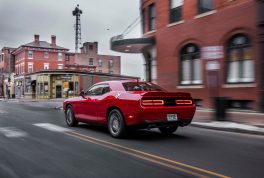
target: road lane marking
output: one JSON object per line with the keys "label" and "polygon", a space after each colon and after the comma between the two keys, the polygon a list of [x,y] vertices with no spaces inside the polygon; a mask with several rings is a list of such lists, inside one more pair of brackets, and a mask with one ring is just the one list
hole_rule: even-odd
{"label": "road lane marking", "polygon": [[48,123],[35,123],[37,124],[33,124],[33,125],[46,129],[50,131],[57,132],[71,132],[72,130],[67,128],[58,126],[54,124]]}
{"label": "road lane marking", "polygon": [[0,129],[0,133],[4,134],[5,136],[11,138],[26,137],[28,134],[25,132],[14,127],[1,127]]}
{"label": "road lane marking", "polygon": [[8,113],[8,112],[4,110],[0,110],[0,114],[4,114]]}
{"label": "road lane marking", "polygon": [[193,166],[192,166],[172,160],[162,157],[151,154],[141,151],[133,149],[116,144],[102,140],[98,139],[85,135],[75,132],[65,132],[66,134],[80,139],[86,141],[106,147],[137,157],[163,166],[180,171],[181,171],[194,176],[204,178],[209,176],[201,175],[203,174],[210,175],[210,177],[229,178],[229,177],[222,174],[217,173],[203,169]]}

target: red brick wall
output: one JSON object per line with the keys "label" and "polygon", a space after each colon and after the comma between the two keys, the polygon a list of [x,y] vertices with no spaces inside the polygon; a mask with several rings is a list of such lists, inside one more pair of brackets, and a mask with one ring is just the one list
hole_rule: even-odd
{"label": "red brick wall", "polygon": [[[150,4],[155,2],[157,11],[156,20],[157,27],[155,32],[151,33],[145,33],[144,36],[148,37],[152,36],[156,38],[157,58],[158,84],[171,91],[182,91],[191,92],[194,98],[198,98],[203,100],[203,104],[206,108],[210,106],[209,90],[207,85],[206,68],[205,70],[206,61],[203,61],[203,84],[202,88],[189,88],[179,89],[179,66],[180,62],[179,57],[179,51],[187,43],[196,43],[200,48],[206,46],[225,45],[228,40],[233,35],[241,32],[247,34],[250,38],[252,45],[255,64],[255,83],[256,87],[246,87],[224,88],[226,71],[225,58],[220,60],[220,96],[225,96],[234,99],[245,99],[254,101],[253,109],[257,109],[259,101],[259,90],[258,85],[260,76],[260,62],[258,54],[258,49],[256,15],[256,2],[252,0],[237,0],[233,1],[227,0],[216,0],[214,4],[216,8],[214,14],[199,18],[195,18],[197,15],[197,1],[191,0],[185,0],[183,10],[183,23],[172,26],[168,26],[169,22],[169,0],[142,0],[142,7],[147,11],[147,6]],[[147,18],[146,16],[146,30],[148,25]]]}

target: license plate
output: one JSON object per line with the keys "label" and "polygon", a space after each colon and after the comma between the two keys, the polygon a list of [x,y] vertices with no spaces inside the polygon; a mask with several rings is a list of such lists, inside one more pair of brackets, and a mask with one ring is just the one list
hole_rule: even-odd
{"label": "license plate", "polygon": [[177,114],[167,114],[167,120],[170,121],[177,121]]}

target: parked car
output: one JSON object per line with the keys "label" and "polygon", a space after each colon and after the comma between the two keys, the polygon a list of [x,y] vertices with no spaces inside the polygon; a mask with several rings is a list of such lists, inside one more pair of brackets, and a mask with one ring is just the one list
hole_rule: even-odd
{"label": "parked car", "polygon": [[130,128],[139,129],[145,129],[158,128],[162,134],[171,134],[180,126],[182,127],[190,124],[195,113],[196,107],[190,94],[181,92],[168,92],[160,87],[150,82],[132,81],[123,80],[125,81],[107,81],[98,83],[89,88],[88,90],[81,93],[81,96],[73,98],[66,99],[63,104],[64,111],[67,125],[71,127],[76,126],[80,122],[96,124],[107,126],[110,133],[113,137],[123,137]]}

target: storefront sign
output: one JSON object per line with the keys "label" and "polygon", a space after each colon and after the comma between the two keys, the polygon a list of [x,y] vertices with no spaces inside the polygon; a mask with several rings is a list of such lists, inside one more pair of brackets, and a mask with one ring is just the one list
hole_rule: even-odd
{"label": "storefront sign", "polygon": [[216,59],[222,59],[224,57],[223,46],[209,46],[207,47],[202,47],[202,58],[205,59],[209,60]]}

